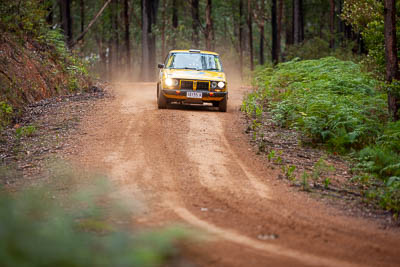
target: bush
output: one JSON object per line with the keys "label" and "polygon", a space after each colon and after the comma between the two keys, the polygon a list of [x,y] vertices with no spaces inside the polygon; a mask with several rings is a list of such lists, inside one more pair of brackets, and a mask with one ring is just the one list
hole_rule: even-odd
{"label": "bush", "polygon": [[368,189],[367,197],[377,200],[383,208],[392,211],[397,215],[400,210],[400,152],[400,122],[389,122],[387,111],[387,94],[377,89],[382,84],[361,70],[361,66],[352,62],[339,60],[332,57],[328,57],[317,60],[308,60],[300,61],[296,59],[278,65],[275,69],[268,67],[256,71],[254,80],[257,90],[249,94],[243,101],[242,110],[259,123],[265,111],[269,112],[277,125],[298,130],[306,139],[339,153],[347,153],[352,152],[357,162],[356,169],[362,178],[360,180]]}
{"label": "bush", "polygon": [[[255,101],[260,104],[264,101],[271,100],[266,107],[271,113],[275,122],[280,126],[298,129],[311,139],[315,143],[321,143],[338,152],[344,152],[352,148],[358,149],[372,142],[377,138],[386,118],[386,107],[385,94],[377,92],[375,88],[379,83],[360,71],[360,66],[352,62],[339,60],[332,57],[316,60],[310,60],[300,61],[296,59],[286,63],[280,64],[273,70],[269,68],[259,72],[256,78],[256,83],[263,86],[254,94],[250,94],[245,103],[253,103],[253,110],[257,110],[257,105],[254,105]],[[250,109],[243,107],[247,113],[251,113]]]}
{"label": "bush", "polygon": [[0,257],[2,265],[7,267],[20,266],[135,266],[163,266],[172,256],[176,256],[177,250],[173,243],[177,240],[182,238],[186,235],[181,229],[173,228],[156,231],[136,232],[124,229],[120,221],[126,221],[131,229],[131,215],[125,213],[117,206],[110,204],[111,200],[107,197],[107,188],[103,183],[72,195],[68,202],[58,201],[59,197],[49,187],[41,190],[35,189],[12,194],[0,190]]}

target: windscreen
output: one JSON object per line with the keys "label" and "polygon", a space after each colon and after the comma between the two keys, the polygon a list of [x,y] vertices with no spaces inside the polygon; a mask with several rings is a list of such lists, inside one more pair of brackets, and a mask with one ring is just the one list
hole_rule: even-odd
{"label": "windscreen", "polygon": [[173,53],[168,59],[166,66],[166,68],[175,69],[188,69],[203,70],[218,71],[222,71],[222,66],[219,60],[218,56],[212,54],[190,53]]}

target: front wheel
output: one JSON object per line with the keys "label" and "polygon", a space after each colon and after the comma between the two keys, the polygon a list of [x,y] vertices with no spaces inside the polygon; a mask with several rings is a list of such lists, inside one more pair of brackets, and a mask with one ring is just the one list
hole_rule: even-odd
{"label": "front wheel", "polygon": [[222,112],[226,112],[227,110],[227,95],[221,102],[220,100],[218,107],[219,107],[219,111]]}
{"label": "front wheel", "polygon": [[162,91],[158,86],[157,91],[157,99],[158,109],[166,109],[167,107],[167,100],[165,96],[163,95]]}

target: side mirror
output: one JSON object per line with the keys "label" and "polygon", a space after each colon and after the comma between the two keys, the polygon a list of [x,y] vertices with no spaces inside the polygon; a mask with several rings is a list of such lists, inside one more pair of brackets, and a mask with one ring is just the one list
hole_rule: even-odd
{"label": "side mirror", "polygon": [[160,69],[164,68],[164,64],[160,64],[160,62],[158,65],[158,69],[159,67]]}

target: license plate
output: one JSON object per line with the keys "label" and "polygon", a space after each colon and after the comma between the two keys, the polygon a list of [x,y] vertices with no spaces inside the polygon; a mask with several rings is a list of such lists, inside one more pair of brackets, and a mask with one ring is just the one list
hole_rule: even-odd
{"label": "license plate", "polygon": [[187,92],[187,95],[185,95],[189,98],[202,98],[202,93],[200,92]]}

